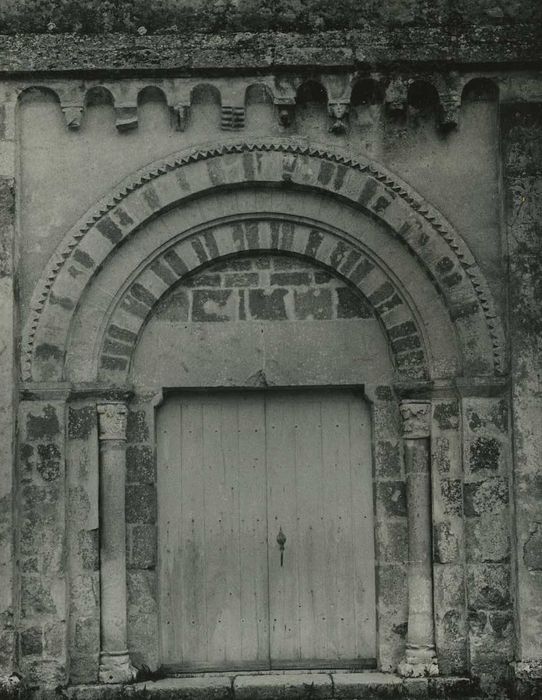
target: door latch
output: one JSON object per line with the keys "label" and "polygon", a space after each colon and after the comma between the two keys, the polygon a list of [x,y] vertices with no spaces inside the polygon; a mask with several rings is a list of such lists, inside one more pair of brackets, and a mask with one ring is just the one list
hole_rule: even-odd
{"label": "door latch", "polygon": [[280,565],[282,568],[283,564],[284,552],[286,537],[283,532],[281,527],[280,526],[279,531],[277,538],[277,542],[279,546],[280,554]]}

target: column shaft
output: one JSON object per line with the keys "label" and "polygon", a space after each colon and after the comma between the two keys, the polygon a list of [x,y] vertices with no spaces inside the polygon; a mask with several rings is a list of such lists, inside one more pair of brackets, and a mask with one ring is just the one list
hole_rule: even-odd
{"label": "column shaft", "polygon": [[426,402],[407,402],[400,405],[404,421],[404,451],[407,482],[408,524],[408,588],[409,596],[407,648],[404,662],[399,665],[399,672],[404,676],[422,676],[439,674],[435,649],[431,540],[432,524],[431,520],[430,445],[430,404]]}
{"label": "column shaft", "polygon": [[130,663],[127,647],[126,551],[125,498],[126,446],[126,423],[127,407],[120,402],[98,405],[100,449],[100,557],[101,627],[100,681],[106,683],[117,683],[132,680],[134,676],[134,670]]}

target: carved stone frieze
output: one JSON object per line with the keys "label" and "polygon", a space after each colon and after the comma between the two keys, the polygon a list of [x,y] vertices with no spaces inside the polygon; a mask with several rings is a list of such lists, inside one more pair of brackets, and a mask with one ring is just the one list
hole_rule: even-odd
{"label": "carved stone frieze", "polygon": [[120,402],[111,402],[109,403],[99,404],[97,407],[99,423],[99,440],[126,440],[127,415],[128,410],[125,404]]}
{"label": "carved stone frieze", "polygon": [[407,439],[415,439],[426,438],[430,436],[431,403],[424,401],[402,401],[400,405],[400,410],[403,421],[403,437]]}

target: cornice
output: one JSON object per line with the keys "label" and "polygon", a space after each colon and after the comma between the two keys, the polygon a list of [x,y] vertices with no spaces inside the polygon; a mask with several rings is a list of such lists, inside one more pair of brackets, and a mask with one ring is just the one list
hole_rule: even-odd
{"label": "cornice", "polygon": [[0,75],[52,73],[87,75],[101,72],[131,75],[142,71],[157,74],[189,75],[212,71],[220,73],[244,70],[307,68],[344,67],[352,69],[378,65],[391,67],[395,64],[429,65],[447,70],[452,66],[488,65],[493,66],[542,65],[542,28],[535,23],[516,24],[430,25],[391,27],[377,24],[354,30],[339,30],[305,34],[281,32],[244,32],[219,34],[185,33],[152,34],[141,36],[137,34],[0,34]]}

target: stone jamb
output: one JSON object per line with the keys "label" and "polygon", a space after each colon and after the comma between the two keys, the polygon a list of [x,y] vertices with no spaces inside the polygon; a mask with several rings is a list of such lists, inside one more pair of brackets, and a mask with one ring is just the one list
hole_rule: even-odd
{"label": "stone jamb", "polygon": [[68,631],[69,679],[71,684],[94,683],[98,681],[100,642],[100,615],[99,490],[99,463],[98,420],[95,396],[75,396],[72,392],[68,405],[66,460],[67,478],[67,516],[69,525],[67,531],[69,586],[69,618]]}
{"label": "stone jamb", "polygon": [[463,501],[464,481],[461,438],[462,432],[460,400],[457,389],[451,384],[435,388],[432,393],[431,454],[432,480],[434,613],[435,617],[435,640],[438,651],[440,673],[444,675],[458,675],[467,673],[469,665],[467,635],[466,562]]}

